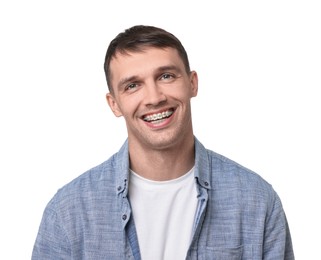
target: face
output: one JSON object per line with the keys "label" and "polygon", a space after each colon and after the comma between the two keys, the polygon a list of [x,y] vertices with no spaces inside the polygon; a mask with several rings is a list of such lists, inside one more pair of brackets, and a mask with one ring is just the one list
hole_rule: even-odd
{"label": "face", "polygon": [[107,94],[107,101],[114,114],[118,117],[123,116],[126,122],[128,134],[128,138],[130,145],[137,145],[149,149],[166,149],[185,141],[193,137],[191,114],[191,106],[190,102],[191,98],[197,95],[198,83],[196,72],[186,73],[184,65],[176,50],[172,48],[161,49],[149,47],[145,49],[144,52],[133,52],[126,54],[122,54],[118,53],[111,61],[110,65],[111,71],[111,81],[114,94]]}

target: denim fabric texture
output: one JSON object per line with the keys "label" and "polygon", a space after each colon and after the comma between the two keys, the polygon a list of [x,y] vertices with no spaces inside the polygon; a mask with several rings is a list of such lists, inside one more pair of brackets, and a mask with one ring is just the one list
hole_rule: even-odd
{"label": "denim fabric texture", "polygon": [[[195,179],[198,190],[198,209],[194,224],[193,239],[185,259],[211,260],[262,259],[269,260],[294,259],[291,238],[285,214],[280,199],[272,186],[255,173],[221,155],[207,149],[195,138]],[[99,260],[104,259],[112,260],[141,259],[134,221],[132,216],[128,192],[129,166],[128,146],[127,140],[119,151],[102,164],[88,171],[58,190],[45,209],[34,246],[32,254],[32,260],[85,259]]]}

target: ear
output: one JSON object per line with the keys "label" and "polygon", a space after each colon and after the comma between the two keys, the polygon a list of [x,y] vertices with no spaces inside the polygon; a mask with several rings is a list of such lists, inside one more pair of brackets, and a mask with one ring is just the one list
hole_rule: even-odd
{"label": "ear", "polygon": [[190,75],[191,91],[192,97],[196,97],[198,92],[198,76],[196,72],[197,71],[191,71]]}
{"label": "ear", "polygon": [[108,93],[106,95],[106,99],[109,106],[116,117],[118,117],[122,116],[122,113],[115,98],[112,94]]}

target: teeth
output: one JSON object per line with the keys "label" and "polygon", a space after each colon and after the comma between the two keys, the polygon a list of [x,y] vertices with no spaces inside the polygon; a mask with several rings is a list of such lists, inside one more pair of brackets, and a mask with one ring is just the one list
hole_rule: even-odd
{"label": "teeth", "polygon": [[147,115],[149,116],[144,117],[144,120],[149,122],[151,121],[160,120],[164,118],[166,118],[173,114],[173,111],[164,111],[164,112],[151,115]]}

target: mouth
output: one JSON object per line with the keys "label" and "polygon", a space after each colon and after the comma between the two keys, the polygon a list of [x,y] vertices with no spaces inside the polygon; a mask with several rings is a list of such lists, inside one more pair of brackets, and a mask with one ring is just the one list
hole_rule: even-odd
{"label": "mouth", "polygon": [[142,119],[146,122],[153,123],[158,123],[165,119],[169,118],[174,113],[174,109],[168,109],[168,110],[157,113],[152,114],[144,115]]}

